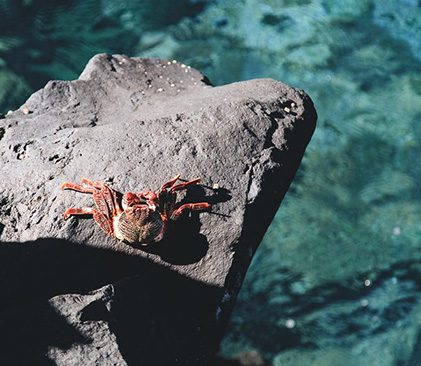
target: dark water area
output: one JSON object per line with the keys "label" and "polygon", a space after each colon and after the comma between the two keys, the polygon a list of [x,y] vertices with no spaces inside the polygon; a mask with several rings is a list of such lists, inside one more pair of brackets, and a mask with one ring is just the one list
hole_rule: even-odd
{"label": "dark water area", "polygon": [[35,0],[0,0],[0,113],[21,106],[29,95],[52,79],[69,80],[76,79],[91,56],[101,52],[174,59],[201,70],[215,86],[253,78],[273,78],[304,90],[313,98],[319,115],[318,127],[297,175],[249,270],[221,348],[223,357],[230,358],[243,351],[256,350],[273,365],[421,365],[421,24],[421,4],[414,0],[245,0],[232,2],[219,0],[135,0],[127,2],[111,0],[57,1]]}

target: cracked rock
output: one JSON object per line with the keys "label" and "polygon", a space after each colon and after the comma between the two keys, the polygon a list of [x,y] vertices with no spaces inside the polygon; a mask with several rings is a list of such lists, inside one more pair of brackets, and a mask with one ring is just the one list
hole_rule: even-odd
{"label": "cracked rock", "polygon": [[[205,365],[217,349],[249,263],[291,182],[315,127],[316,113],[310,99],[304,92],[271,79],[250,80],[214,88],[201,73],[176,61],[100,54],[91,59],[77,81],[51,81],[41,90],[32,95],[21,108],[0,121],[0,294],[0,331],[2,348],[0,364],[115,365]],[[62,217],[66,208],[93,206],[92,195],[59,190],[63,181],[79,182],[82,176],[105,182],[120,193],[155,189],[177,174],[185,181],[201,177],[202,184],[179,194],[179,202],[209,202],[213,211],[186,215],[173,226],[164,241],[146,247],[130,246],[106,235],[90,216],[72,217],[65,222]]]}

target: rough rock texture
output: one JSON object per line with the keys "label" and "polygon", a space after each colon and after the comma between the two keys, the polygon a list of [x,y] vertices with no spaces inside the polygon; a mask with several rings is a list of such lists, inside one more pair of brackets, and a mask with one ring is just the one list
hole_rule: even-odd
{"label": "rough rock texture", "polygon": [[[175,61],[102,55],[92,58],[78,80],[69,82],[52,81],[34,95],[17,111],[0,121],[0,322],[0,364],[167,365],[206,364],[218,346],[248,265],[292,180],[315,127],[316,115],[312,102],[304,92],[270,79],[252,80],[213,88],[201,73]],[[63,221],[62,216],[67,207],[93,206],[92,196],[70,191],[62,192],[59,186],[65,181],[79,182],[82,176],[107,182],[120,193],[156,188],[177,173],[187,180],[201,177],[203,184],[180,196],[180,202],[210,202],[213,212],[196,214],[184,218],[174,226],[165,241],[153,246],[139,248],[129,246],[105,235],[89,216]]]}

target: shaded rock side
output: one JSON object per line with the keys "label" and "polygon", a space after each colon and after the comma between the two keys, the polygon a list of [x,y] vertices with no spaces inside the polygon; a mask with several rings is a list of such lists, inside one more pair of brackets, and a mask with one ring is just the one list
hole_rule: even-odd
{"label": "shaded rock side", "polygon": [[[271,79],[251,80],[213,88],[202,74],[178,62],[158,59],[131,58],[101,54],[92,58],[77,81],[50,81],[45,88],[33,94],[21,108],[0,121],[0,269],[0,333],[5,352],[0,355],[0,364],[17,364],[35,360],[47,364],[205,365],[218,346],[249,263],[291,182],[315,127],[316,113],[310,99],[304,92]],[[107,236],[90,217],[73,217],[66,221],[61,218],[66,208],[93,206],[92,196],[59,189],[63,181],[80,182],[81,176],[103,181],[121,193],[155,189],[176,174],[187,180],[200,177],[203,184],[179,195],[180,202],[210,202],[213,212],[188,215],[174,225],[163,242],[145,247],[130,246]]]}

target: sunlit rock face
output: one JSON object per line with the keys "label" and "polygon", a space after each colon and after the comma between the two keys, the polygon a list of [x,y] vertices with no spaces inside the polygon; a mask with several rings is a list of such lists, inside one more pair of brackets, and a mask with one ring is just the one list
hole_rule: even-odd
{"label": "sunlit rock face", "polygon": [[[31,363],[72,364],[127,364],[131,365],[206,364],[217,349],[249,263],[291,182],[315,127],[316,113],[310,98],[303,92],[271,79],[260,79],[213,87],[201,73],[176,61],[101,54],[91,59],[79,79],[71,82],[52,81],[34,95],[19,109],[0,121],[0,233],[1,245],[0,318],[3,350],[0,356],[1,364]],[[200,177],[203,183],[178,195],[179,203],[209,202],[212,206],[212,211],[186,215],[171,226],[161,242],[146,247],[126,244],[106,235],[89,216],[72,217],[65,222],[62,217],[66,208],[94,206],[92,195],[61,191],[60,186],[64,181],[79,182],[82,176],[105,182],[119,193],[155,190],[177,173],[186,181]]]}

